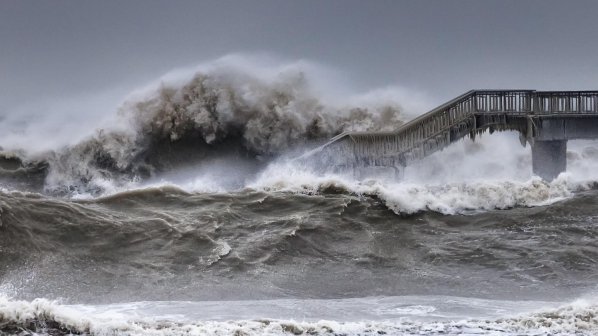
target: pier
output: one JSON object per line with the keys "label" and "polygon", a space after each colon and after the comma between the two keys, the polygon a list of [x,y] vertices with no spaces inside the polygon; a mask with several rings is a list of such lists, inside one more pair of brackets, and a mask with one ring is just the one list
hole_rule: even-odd
{"label": "pier", "polygon": [[598,91],[546,91],[524,90],[472,90],[404,124],[395,131],[389,132],[346,132],[338,135],[316,150],[311,152],[311,157],[324,166],[333,167],[338,170],[351,169],[358,171],[370,171],[382,168],[392,168],[399,174],[409,163],[423,158],[445,148],[455,142],[467,137],[474,139],[478,135],[485,132],[506,131],[518,131],[523,146],[530,144],[532,152],[532,165],[533,173],[546,180],[552,180],[566,169],[566,157],[567,141],[577,139],[598,139]]}

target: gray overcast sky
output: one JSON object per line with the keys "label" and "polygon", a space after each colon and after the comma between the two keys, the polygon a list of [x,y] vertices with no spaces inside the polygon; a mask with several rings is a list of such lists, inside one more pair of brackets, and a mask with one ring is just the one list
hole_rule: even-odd
{"label": "gray overcast sky", "polygon": [[125,87],[150,80],[176,67],[187,66],[235,52],[270,52],[291,60],[306,59],[332,66],[346,72],[355,86],[363,89],[395,84],[422,91],[442,102],[471,88],[598,89],[598,1],[347,1],[137,1],[42,1],[2,0],[0,6],[0,108],[7,108],[41,97],[64,97],[104,90],[117,86]]}

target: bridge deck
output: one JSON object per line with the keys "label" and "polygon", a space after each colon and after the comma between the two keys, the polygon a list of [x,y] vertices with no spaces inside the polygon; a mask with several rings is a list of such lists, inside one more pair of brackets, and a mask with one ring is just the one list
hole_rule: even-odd
{"label": "bridge deck", "polygon": [[598,91],[546,91],[524,90],[472,90],[408,122],[393,132],[345,132],[333,138],[327,143],[311,153],[317,153],[322,164],[343,165],[405,166],[411,161],[420,159],[437,151],[466,136],[473,137],[488,130],[493,131],[512,130],[520,132],[523,145],[526,140],[532,140],[537,132],[537,118],[598,116]]}

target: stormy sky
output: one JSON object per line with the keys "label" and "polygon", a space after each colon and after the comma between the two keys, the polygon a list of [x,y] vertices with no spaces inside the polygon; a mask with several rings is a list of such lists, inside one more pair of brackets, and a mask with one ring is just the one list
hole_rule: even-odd
{"label": "stormy sky", "polygon": [[397,85],[423,92],[440,103],[472,88],[598,89],[598,18],[598,1],[482,1],[478,0],[440,1],[282,1],[278,0],[242,1],[162,1],[137,0],[117,1],[40,1],[2,0],[0,4],[0,108],[7,112],[19,105],[56,97],[69,97],[114,89],[127,90],[153,79],[174,68],[188,66],[232,53],[269,53],[289,60],[308,59],[343,71],[352,85],[361,89]]}

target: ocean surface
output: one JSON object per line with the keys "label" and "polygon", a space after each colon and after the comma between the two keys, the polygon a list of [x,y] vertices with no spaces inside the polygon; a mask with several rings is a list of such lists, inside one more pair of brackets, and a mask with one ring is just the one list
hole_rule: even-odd
{"label": "ocean surface", "polygon": [[474,142],[466,139],[407,168],[401,180],[384,175],[360,178],[293,159],[341,131],[394,129],[410,116],[400,106],[380,97],[354,99],[348,104],[332,103],[314,93],[304,73],[292,67],[261,75],[226,65],[211,65],[185,79],[165,81],[129,98],[119,110],[119,125],[94,131],[70,143],[52,147],[37,138],[43,125],[0,136],[0,267],[0,335],[550,335],[598,335],[598,145],[592,142],[569,142],[568,171],[549,183],[531,175],[531,150],[520,145],[516,133],[486,135]]}

